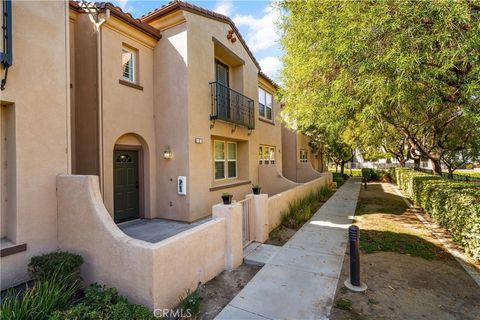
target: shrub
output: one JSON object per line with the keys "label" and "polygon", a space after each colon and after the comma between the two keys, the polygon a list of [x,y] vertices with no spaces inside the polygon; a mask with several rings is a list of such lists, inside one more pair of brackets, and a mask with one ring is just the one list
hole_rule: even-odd
{"label": "shrub", "polygon": [[149,319],[155,319],[152,312],[147,308],[143,306],[129,303],[125,297],[119,295],[115,288],[107,288],[95,283],[85,289],[85,297],[77,304],[65,311],[57,311],[51,316],[50,320],[83,320],[106,319],[112,320]]}
{"label": "shrub", "polygon": [[200,305],[201,297],[198,289],[192,291],[188,289],[183,297],[180,297],[180,306],[184,314],[193,315],[191,316],[196,315],[199,313],[200,309]]}
{"label": "shrub", "polygon": [[374,169],[370,168],[362,168],[362,176],[367,178],[368,181],[377,180],[379,180],[379,176],[378,172]]}
{"label": "shrub", "polygon": [[470,184],[462,182],[453,181],[424,173],[406,169],[397,168],[395,172],[397,183],[417,205],[421,206],[436,223],[448,229],[453,239],[464,249],[466,253],[476,261],[480,261],[480,188],[474,184]]}
{"label": "shrub", "polygon": [[342,186],[347,178],[339,173],[334,173],[333,172],[332,177],[333,182],[336,182],[337,186],[338,187]]}
{"label": "shrub", "polygon": [[75,294],[79,289],[79,282],[68,277],[53,272],[49,277],[43,277],[35,281],[32,287],[28,288],[23,293],[16,293],[12,290],[8,291],[7,295],[3,300],[1,306],[1,319],[30,319],[35,320],[50,319],[50,317],[55,310],[65,310],[71,303]]}
{"label": "shrub", "polygon": [[395,172],[396,168],[394,167],[392,167],[388,169],[388,173],[389,173],[392,180],[392,182],[396,182],[396,176]]}
{"label": "shrub", "polygon": [[38,256],[32,257],[29,266],[29,270],[33,277],[33,278],[37,279],[46,277],[50,277],[55,274],[59,276],[78,281],[80,280],[80,268],[83,263],[83,258],[78,255],[66,252],[59,252],[61,251]]}

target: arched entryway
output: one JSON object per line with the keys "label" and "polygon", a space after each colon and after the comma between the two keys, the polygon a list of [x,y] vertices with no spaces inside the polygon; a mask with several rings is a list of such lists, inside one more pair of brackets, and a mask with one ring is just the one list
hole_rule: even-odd
{"label": "arched entryway", "polygon": [[113,180],[114,202],[114,221],[117,223],[144,217],[144,150],[143,145],[138,136],[132,134],[128,134],[119,138],[116,143],[114,148],[113,165]]}

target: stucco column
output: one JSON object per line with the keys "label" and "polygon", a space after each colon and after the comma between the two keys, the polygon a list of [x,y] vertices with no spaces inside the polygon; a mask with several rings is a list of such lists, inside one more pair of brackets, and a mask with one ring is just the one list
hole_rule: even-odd
{"label": "stucco column", "polygon": [[268,194],[264,194],[256,195],[250,194],[245,197],[252,199],[252,206],[254,218],[254,237],[255,241],[263,243],[268,240],[269,234],[268,204]]}
{"label": "stucco column", "polygon": [[242,220],[242,206],[238,203],[234,203],[230,205],[219,204],[212,206],[212,214],[213,218],[224,218],[226,222],[226,241],[225,264],[225,270],[230,271],[240,266],[243,260],[243,253]]}

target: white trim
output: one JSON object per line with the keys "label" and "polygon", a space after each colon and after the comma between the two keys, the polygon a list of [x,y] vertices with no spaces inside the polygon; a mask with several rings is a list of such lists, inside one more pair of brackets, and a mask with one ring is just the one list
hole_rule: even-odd
{"label": "white trim", "polygon": [[[274,117],[274,109],[273,111],[274,98],[272,93],[268,91],[261,87],[258,88],[259,100],[258,99],[259,107],[261,103],[262,104],[264,107],[264,113],[263,117],[260,113],[260,106],[259,109],[259,117],[265,119],[269,121],[273,121]],[[260,101],[260,92],[261,90],[264,97],[264,102],[266,103],[262,103]],[[267,101],[267,95],[271,97],[271,106],[268,106]],[[271,118],[268,118],[267,115],[267,109],[270,109]]]}
{"label": "white trim", "polygon": [[137,56],[137,51],[124,45],[122,47],[122,58],[123,60],[123,54],[126,53],[130,53],[131,55],[130,63],[131,77],[125,77],[124,66],[122,61],[122,78],[125,82],[126,81],[133,83],[136,83],[136,77],[137,71],[136,73],[137,64],[136,66],[137,61],[136,54]]}

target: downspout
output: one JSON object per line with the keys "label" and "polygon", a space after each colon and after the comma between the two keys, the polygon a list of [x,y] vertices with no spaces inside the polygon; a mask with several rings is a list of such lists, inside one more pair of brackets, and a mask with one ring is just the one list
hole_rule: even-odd
{"label": "downspout", "polygon": [[103,41],[102,34],[102,26],[110,17],[110,10],[106,8],[105,14],[103,19],[97,14],[95,25],[98,33],[97,36],[97,78],[98,86],[97,84],[98,110],[98,123],[99,159],[99,168],[100,188],[103,198],[104,196],[104,160],[103,137],[103,76],[102,69],[103,65],[102,58],[102,45]]}

